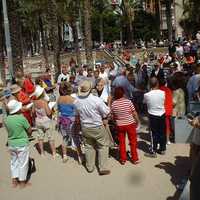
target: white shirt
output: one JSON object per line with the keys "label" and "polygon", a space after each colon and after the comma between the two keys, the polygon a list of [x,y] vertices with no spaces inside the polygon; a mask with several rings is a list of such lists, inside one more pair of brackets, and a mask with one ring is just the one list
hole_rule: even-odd
{"label": "white shirt", "polygon": [[165,95],[164,91],[162,91],[158,89],[156,90],[152,90],[144,95],[144,103],[148,104],[147,105],[148,113],[152,115],[158,116],[162,116],[165,112],[164,101],[165,103]]}
{"label": "white shirt", "polygon": [[101,126],[103,125],[102,118],[106,118],[110,111],[110,110],[108,106],[98,97],[97,97],[92,94],[88,95],[90,96],[84,98],[78,97],[76,98],[75,105],[80,116],[81,124],[82,127],[86,127],[87,128],[92,127],[90,128],[95,127]]}
{"label": "white shirt", "polygon": [[67,79],[65,80],[69,81],[69,74],[66,74],[66,75],[62,73],[58,76],[57,84],[58,83],[59,85],[62,81],[63,80]]}
{"label": "white shirt", "polygon": [[99,73],[99,77],[103,79],[105,82],[106,85],[108,82],[108,74],[105,70],[104,73],[99,72],[101,73]]}

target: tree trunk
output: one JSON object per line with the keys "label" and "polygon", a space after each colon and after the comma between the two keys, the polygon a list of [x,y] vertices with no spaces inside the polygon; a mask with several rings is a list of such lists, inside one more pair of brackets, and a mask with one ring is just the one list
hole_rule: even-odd
{"label": "tree trunk", "polygon": [[85,44],[86,58],[87,64],[91,67],[93,66],[93,62],[92,47],[92,39],[91,22],[91,0],[85,0],[84,3],[84,22],[85,38]]}
{"label": "tree trunk", "polygon": [[127,29],[127,43],[126,45],[130,48],[132,48],[133,44],[133,23],[132,25],[133,21],[132,19],[133,13],[132,14],[133,10],[130,8],[128,0],[125,0],[124,3],[124,13],[127,19],[126,25]]}
{"label": "tree trunk", "polygon": [[104,37],[103,26],[103,14],[100,14],[100,19],[99,24],[100,22],[99,26],[100,30],[100,42],[102,45],[104,41]]}
{"label": "tree trunk", "polygon": [[74,20],[71,24],[73,35],[74,40],[74,44],[76,55],[77,62],[78,66],[81,66],[81,57],[79,45],[78,31],[77,27],[78,28],[76,23]]}
{"label": "tree trunk", "polygon": [[5,69],[4,50],[4,36],[3,21],[2,10],[2,6],[0,6],[0,82],[2,82],[5,86],[6,81],[4,80],[6,80]]}
{"label": "tree trunk", "polygon": [[159,41],[160,39],[160,7],[159,2],[161,1],[157,0],[155,2],[155,14],[157,21],[157,27],[159,34]]}
{"label": "tree trunk", "polygon": [[173,38],[173,34],[172,19],[172,13],[171,8],[172,4],[172,0],[166,0],[165,4],[166,6],[166,16],[167,22],[168,36],[168,40],[171,45]]}
{"label": "tree trunk", "polygon": [[41,16],[40,14],[39,16],[39,26],[41,35],[42,49],[43,54],[45,62],[45,66],[48,67],[49,63],[48,59],[48,55],[47,44],[44,32],[43,23]]}
{"label": "tree trunk", "polygon": [[56,13],[57,7],[57,5],[55,0],[49,0],[48,3],[48,12],[49,30],[50,36],[52,44],[53,50],[53,60],[55,68],[56,75],[56,79],[57,78],[61,71],[60,64],[60,50],[59,39],[58,26],[57,11]]}
{"label": "tree trunk", "polygon": [[21,25],[19,16],[17,12],[18,6],[18,2],[15,0],[7,0],[8,11],[9,25],[10,29],[11,45],[12,49],[13,65],[13,71],[14,73],[19,69],[23,71],[23,52],[22,50]]}

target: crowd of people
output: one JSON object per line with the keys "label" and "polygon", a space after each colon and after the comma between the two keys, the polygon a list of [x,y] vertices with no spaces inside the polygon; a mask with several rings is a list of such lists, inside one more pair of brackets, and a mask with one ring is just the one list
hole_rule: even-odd
{"label": "crowd of people", "polygon": [[[97,65],[93,68],[86,65],[82,66],[76,66],[76,62],[72,59],[69,65],[62,65],[61,69],[61,73],[55,82],[51,69],[46,69],[45,73],[33,81],[30,73],[24,75],[20,70],[16,72],[16,76],[12,84],[0,88],[1,106],[1,110],[4,116],[1,124],[4,124],[8,133],[8,146],[11,156],[11,174],[13,187],[20,186],[25,188],[27,175],[29,168],[29,142],[32,138],[32,135],[37,135],[37,142],[40,155],[45,157],[44,144],[44,139],[48,139],[53,159],[57,156],[55,144],[55,135],[59,133],[62,138],[62,159],[64,163],[68,161],[68,153],[69,147],[77,153],[77,159],[80,164],[85,163],[86,170],[91,174],[95,169],[95,156],[97,150],[99,175],[107,175],[111,173],[108,167],[109,153],[109,148],[119,150],[119,162],[123,165],[127,162],[126,139],[127,134],[130,147],[130,162],[135,165],[140,163],[140,159],[137,151],[137,134],[140,127],[140,117],[146,115],[149,117],[149,126],[151,138],[151,146],[145,156],[156,158],[158,153],[165,156],[167,145],[174,141],[174,119],[182,117],[186,114],[187,106],[192,101],[200,101],[200,65],[198,62],[198,55],[191,50],[192,44],[190,47],[190,52],[185,52],[180,49],[185,45],[189,45],[184,42],[181,45],[176,43],[175,50],[170,50],[168,54],[155,56],[152,63],[152,56],[148,57],[142,60],[138,60],[135,66],[128,64],[117,69],[113,63]],[[191,158],[195,159],[198,155],[200,151],[200,139],[196,140],[197,134],[194,133],[191,148]],[[193,62],[189,62],[186,67],[181,63],[180,59],[184,59],[188,60],[188,57],[192,57]]]}

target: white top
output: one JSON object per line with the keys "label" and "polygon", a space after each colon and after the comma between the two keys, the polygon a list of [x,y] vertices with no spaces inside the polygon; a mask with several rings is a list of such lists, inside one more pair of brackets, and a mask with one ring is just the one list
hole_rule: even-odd
{"label": "white top", "polygon": [[97,127],[103,125],[102,118],[106,118],[110,111],[110,110],[108,106],[98,97],[97,97],[92,94],[88,95],[90,96],[84,98],[78,97],[77,98],[75,102],[75,105],[80,116],[81,124],[82,127],[87,127],[85,128],[93,127]]}
{"label": "white top", "polygon": [[147,105],[148,113],[152,115],[158,116],[162,116],[165,112],[164,101],[165,103],[165,95],[164,91],[162,91],[158,89],[159,90],[152,90],[144,95],[144,103],[148,104]]}
{"label": "white top", "polygon": [[108,98],[110,94],[110,89],[109,85],[105,85],[102,92],[101,96],[98,98],[100,98],[106,103],[108,103]]}
{"label": "white top", "polygon": [[103,79],[105,82],[106,85],[108,82],[108,74],[105,70],[104,73],[99,72],[101,73],[99,73],[99,77]]}
{"label": "white top", "polygon": [[58,76],[57,84],[58,83],[59,84],[63,81],[61,80],[67,79],[68,82],[69,80],[69,74],[66,74],[66,75],[62,73]]}

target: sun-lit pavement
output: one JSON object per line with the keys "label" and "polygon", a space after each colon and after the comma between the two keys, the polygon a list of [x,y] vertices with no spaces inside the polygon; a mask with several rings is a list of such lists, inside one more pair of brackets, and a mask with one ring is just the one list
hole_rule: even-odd
{"label": "sun-lit pavement", "polygon": [[[1,165],[0,170],[0,200],[9,200],[13,199],[18,200],[83,200],[130,200],[147,200],[177,200],[180,193],[175,186],[181,182],[182,177],[187,176],[188,170],[188,158],[189,146],[184,144],[173,144],[168,147],[167,155],[163,156],[158,155],[158,158],[154,159],[144,157],[144,152],[148,147],[146,141],[149,138],[147,133],[140,134],[139,145],[139,153],[142,163],[136,166],[134,166],[128,161],[125,166],[121,166],[115,158],[111,157],[109,161],[109,165],[112,172],[111,175],[102,177],[98,175],[97,170],[92,174],[87,173],[83,166],[78,165],[77,161],[76,161],[71,158],[67,163],[63,164],[60,157],[53,160],[48,152],[45,157],[40,157],[34,146],[35,141],[32,141],[30,146],[31,152],[31,157],[35,158],[36,168],[36,172],[32,174],[31,181],[32,186],[30,186],[25,189],[12,189],[11,184],[9,166],[9,156],[7,148],[5,145],[7,136],[4,127],[0,131],[0,161]],[[57,133],[56,140],[56,145],[60,146],[60,139]]]}

